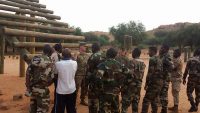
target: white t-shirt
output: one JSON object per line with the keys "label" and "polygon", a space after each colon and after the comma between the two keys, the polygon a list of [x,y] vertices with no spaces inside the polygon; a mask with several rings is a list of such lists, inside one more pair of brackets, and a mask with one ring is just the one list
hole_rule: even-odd
{"label": "white t-shirt", "polygon": [[73,60],[62,60],[57,62],[56,63],[56,69],[58,73],[58,82],[56,92],[59,94],[69,94],[73,93],[76,89],[75,81],[74,77],[75,79],[75,74],[77,70],[77,62]]}

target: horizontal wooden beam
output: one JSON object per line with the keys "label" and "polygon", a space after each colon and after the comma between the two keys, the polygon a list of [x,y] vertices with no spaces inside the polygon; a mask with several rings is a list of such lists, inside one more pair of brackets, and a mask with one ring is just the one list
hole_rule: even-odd
{"label": "horizontal wooden beam", "polygon": [[24,16],[11,14],[3,12],[0,12],[0,17],[7,18],[17,19],[29,21],[38,22],[46,23],[55,25],[64,26],[68,27],[68,24],[63,22],[53,21],[55,20],[49,20],[38,18],[36,18]]}
{"label": "horizontal wooden beam", "polygon": [[38,11],[39,12],[53,14],[53,11],[51,10],[43,9],[35,7],[29,6],[30,5],[25,5],[21,4],[8,1],[3,1],[1,0],[0,3],[1,4],[10,6],[17,7],[25,9],[29,9],[33,11]]}
{"label": "horizontal wooden beam", "polygon": [[27,1],[39,3],[39,0],[25,0]]}
{"label": "horizontal wooden beam", "polygon": [[0,19],[0,25],[6,26],[21,27],[32,28],[37,29],[41,29],[55,31],[65,33],[70,33],[75,32],[75,29],[69,28],[54,27],[42,25],[37,24],[25,23],[11,21],[3,20]]}
{"label": "horizontal wooden beam", "polygon": [[60,20],[62,18],[59,16],[48,14],[43,13],[39,12],[32,11],[24,9],[15,8],[6,6],[0,5],[0,10],[8,11],[20,13],[25,14],[35,15],[38,16],[45,17],[49,19],[56,19]]}
{"label": "horizontal wooden beam", "polygon": [[[53,47],[56,43],[51,43],[37,42],[14,42],[13,45],[15,47],[21,48],[22,47],[29,47],[27,48],[36,47],[40,48],[44,47],[45,44],[48,44]],[[79,47],[79,43],[61,43],[61,45],[65,48],[78,48]],[[91,47],[91,44],[87,44],[86,46]]]}
{"label": "horizontal wooden beam", "polygon": [[77,41],[81,40],[85,40],[85,37],[81,36],[68,35],[54,34],[45,33],[30,31],[20,30],[7,28],[3,28],[3,33],[5,33],[7,35],[20,36],[33,37],[48,38],[57,39],[72,40],[77,40]]}
{"label": "horizontal wooden beam", "polygon": [[10,1],[21,4],[28,5],[40,8],[46,8],[46,5],[41,4],[28,1],[20,0],[8,0],[6,1]]}

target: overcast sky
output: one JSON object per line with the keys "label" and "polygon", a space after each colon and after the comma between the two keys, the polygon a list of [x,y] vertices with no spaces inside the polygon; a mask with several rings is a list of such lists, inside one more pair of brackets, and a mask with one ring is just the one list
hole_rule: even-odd
{"label": "overcast sky", "polygon": [[142,22],[145,26],[146,30],[150,30],[159,26],[159,25],[172,24],[179,22],[200,22],[200,0],[40,0],[40,3],[45,4],[47,8],[53,10],[55,15],[61,16],[63,22],[66,22],[73,26],[80,27],[84,32],[91,31],[108,31],[111,26],[115,26],[119,24],[119,23],[128,22],[131,20],[138,22]]}

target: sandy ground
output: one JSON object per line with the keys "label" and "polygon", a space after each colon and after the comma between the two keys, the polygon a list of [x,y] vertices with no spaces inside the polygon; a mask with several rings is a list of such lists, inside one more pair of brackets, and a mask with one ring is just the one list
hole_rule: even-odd
{"label": "sandy ground", "polygon": [[[24,94],[25,88],[25,78],[23,77],[20,78],[18,72],[19,74],[19,60],[15,57],[16,58],[10,57],[11,58],[7,57],[5,59],[5,74],[1,75],[0,76],[0,89],[3,93],[4,94],[0,96],[0,102],[2,101],[10,108],[7,110],[0,110],[0,113],[28,113],[29,105],[29,98],[24,96],[22,100],[18,101],[13,101],[12,99],[14,94]],[[180,93],[180,102],[179,113],[189,113],[187,112],[190,107],[189,103],[187,99],[186,92],[186,86],[181,85],[182,89]],[[88,108],[79,104],[79,99],[78,102],[77,107],[78,113],[88,113]],[[173,99],[171,93],[171,87],[169,90],[169,105],[170,107],[173,106]],[[139,111],[141,110],[141,106],[143,97],[145,93],[142,86],[141,98],[139,107]],[[53,86],[50,87],[51,91],[51,100],[53,96]],[[148,60],[146,59],[144,59],[145,62],[148,67]],[[129,112],[127,113],[131,113],[131,108],[129,108]],[[51,109],[52,107],[52,103],[50,108]],[[145,72],[145,77],[146,75],[146,70]],[[145,80],[146,76],[145,78],[144,76],[144,82]],[[142,57],[145,57],[146,55],[145,56],[143,55]],[[171,112],[170,112],[168,113],[173,113]]]}

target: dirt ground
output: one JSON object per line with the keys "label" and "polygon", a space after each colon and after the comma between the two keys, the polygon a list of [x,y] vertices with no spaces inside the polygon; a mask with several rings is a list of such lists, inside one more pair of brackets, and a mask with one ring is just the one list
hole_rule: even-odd
{"label": "dirt ground", "polygon": [[[28,113],[29,105],[29,98],[24,96],[23,95],[23,99],[19,101],[13,101],[12,99],[14,94],[24,94],[25,88],[25,78],[23,77],[19,77],[19,59],[18,59],[15,57],[10,57],[9,59],[8,55],[5,59],[5,73],[6,74],[0,75],[0,90],[2,91],[3,95],[0,95],[0,103],[2,102],[6,104],[8,106],[8,110],[0,110],[0,113]],[[187,99],[186,92],[186,86],[181,85],[182,89],[180,93],[180,102],[179,113],[189,113],[187,112],[190,107],[189,103]],[[77,106],[78,113],[88,113],[88,108],[79,104],[79,100],[78,99]],[[171,87],[169,90],[169,107],[173,106],[173,100],[171,92]],[[145,92],[142,86],[141,98],[140,100],[139,111],[141,111],[142,100],[145,93]],[[53,93],[53,86],[50,87],[51,91],[51,99],[52,101]],[[147,66],[148,66],[148,59],[146,58],[144,58],[144,60]],[[130,107],[128,113],[131,113],[131,109]],[[144,53],[142,57],[144,57],[146,56]],[[146,77],[146,72],[148,71],[145,71],[145,75]],[[51,105],[50,110],[52,107],[52,102]],[[145,76],[143,81],[144,81],[145,81]],[[143,82],[143,86],[144,86],[144,82]]]}

